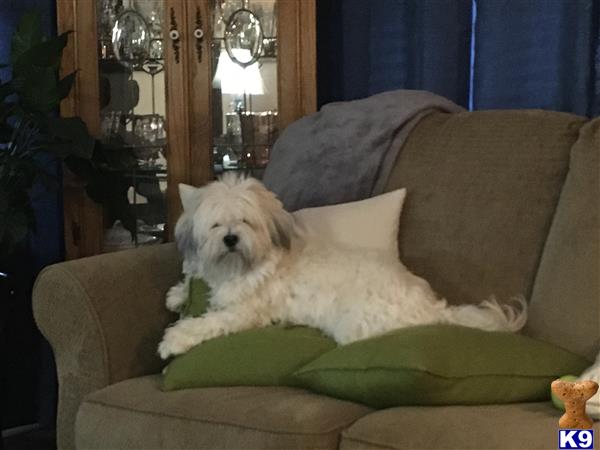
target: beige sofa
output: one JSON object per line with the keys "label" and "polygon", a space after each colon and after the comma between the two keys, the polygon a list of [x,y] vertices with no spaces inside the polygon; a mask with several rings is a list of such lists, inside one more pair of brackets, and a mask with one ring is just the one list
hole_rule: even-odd
{"label": "beige sofa", "polygon": [[[448,448],[461,449],[556,448],[558,412],[549,402],[479,406],[403,407],[378,410],[292,388],[239,387],[199,389],[164,393],[159,390],[161,363],[155,349],[165,326],[174,319],[164,308],[164,293],[179,277],[179,260],[173,244],[169,244],[60,263],[43,270],[34,289],[34,305],[36,321],[55,351],[59,377],[58,448],[76,448],[335,449],[403,449]],[[457,114],[434,113],[423,119],[410,135],[395,164],[388,188],[407,187],[409,193],[401,221],[400,244],[402,258],[409,268],[430,280],[435,289],[454,302],[477,302],[493,293],[501,298],[523,293],[530,301],[530,320],[524,332],[593,359],[600,348],[600,294],[599,283],[600,119],[590,121],[573,115],[538,111],[489,111]]]}

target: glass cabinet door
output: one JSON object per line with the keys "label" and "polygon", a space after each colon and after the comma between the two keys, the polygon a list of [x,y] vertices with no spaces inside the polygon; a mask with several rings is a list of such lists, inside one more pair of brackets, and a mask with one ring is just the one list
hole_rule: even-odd
{"label": "glass cabinet door", "polygon": [[165,226],[167,219],[167,144],[165,72],[165,60],[164,56],[166,20],[164,0],[96,0],[100,123],[100,143],[111,157],[111,168],[114,172],[115,193],[127,204],[121,211],[126,211],[123,217],[105,216],[103,251],[113,251],[143,245],[162,243],[165,239]]}
{"label": "glass cabinet door", "polygon": [[103,208],[88,195],[83,181],[67,174],[64,192],[66,257],[70,259],[138,246],[151,245],[173,239],[174,226],[181,212],[178,184],[204,185],[225,171],[244,171],[261,178],[276,139],[281,130],[295,120],[316,110],[316,59],[315,0],[58,0],[57,5],[58,30],[74,32],[63,56],[61,75],[77,72],[75,87],[61,105],[61,115],[81,117],[102,145],[102,156],[112,176],[103,197],[116,199],[118,208]]}
{"label": "glass cabinet door", "polygon": [[217,175],[226,171],[243,171],[260,178],[269,159],[270,150],[278,134],[278,78],[277,0],[212,0],[213,23],[211,40],[212,56],[212,109],[213,157],[214,171]]}

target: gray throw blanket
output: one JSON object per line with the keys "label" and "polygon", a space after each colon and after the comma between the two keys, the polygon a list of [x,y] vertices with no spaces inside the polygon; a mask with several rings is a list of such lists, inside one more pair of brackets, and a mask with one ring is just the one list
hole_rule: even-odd
{"label": "gray throw blanket", "polygon": [[406,137],[419,120],[433,110],[456,112],[464,110],[449,100],[425,91],[407,90],[396,90],[353,101],[332,103],[323,106],[320,111],[296,121],[285,129],[273,147],[270,160],[265,172],[263,180],[266,186],[278,195],[289,212],[302,208],[359,200],[382,193],[391,170]]}

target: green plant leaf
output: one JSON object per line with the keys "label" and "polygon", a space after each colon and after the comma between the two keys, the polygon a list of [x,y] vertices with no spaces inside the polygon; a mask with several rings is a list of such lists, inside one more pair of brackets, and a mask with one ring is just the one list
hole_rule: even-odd
{"label": "green plant leaf", "polygon": [[64,162],[67,167],[72,173],[85,180],[89,179],[92,175],[94,171],[94,168],[90,160],[85,159],[73,156],[69,156],[64,159]]}
{"label": "green plant leaf", "polygon": [[58,83],[58,95],[60,100],[66,98],[69,94],[76,79],[77,70],[62,78]]}
{"label": "green plant leaf", "polygon": [[31,67],[50,67],[57,70],[60,64],[63,50],[67,43],[70,32],[66,32],[58,36],[36,44],[21,54],[13,63],[13,73],[18,76],[22,75],[26,76]]}
{"label": "green plant leaf", "polygon": [[136,231],[136,219],[128,200],[127,196],[127,192],[131,184],[130,179],[117,172],[113,172],[104,170],[96,170],[86,186],[86,192],[90,198],[106,207],[111,220],[119,219],[127,230],[133,235]]}
{"label": "green plant leaf", "polygon": [[59,98],[56,71],[50,67],[31,67],[26,77],[23,78],[23,83],[17,87],[17,93],[24,107],[31,112],[41,112],[46,113],[58,107],[59,103]]}
{"label": "green plant leaf", "polygon": [[19,110],[18,104],[14,102],[9,102],[5,101],[0,103],[0,124],[7,124],[8,119],[12,116],[18,114]]}
{"label": "green plant leaf", "polygon": [[14,85],[10,82],[6,82],[1,84],[0,85],[0,100],[4,100],[7,97],[15,93]]}
{"label": "green plant leaf", "polygon": [[17,192],[13,190],[12,192],[4,191],[0,193],[0,252],[7,254],[11,252],[14,247],[26,238],[29,230],[34,228],[34,215],[29,197],[26,192]]}
{"label": "green plant leaf", "polygon": [[0,122],[0,144],[5,144],[9,142],[13,133],[13,128],[5,122]]}
{"label": "green plant leaf", "polygon": [[63,159],[69,156],[75,156],[86,159],[90,159],[92,155],[96,141],[89,135],[86,124],[78,117],[63,118],[59,117],[53,117],[45,119],[45,131],[49,134],[50,140],[46,146],[46,150]]}
{"label": "green plant leaf", "polygon": [[28,12],[23,15],[13,36],[11,46],[11,61],[14,65],[23,53],[24,53],[42,41],[42,33],[39,13],[34,12]]}

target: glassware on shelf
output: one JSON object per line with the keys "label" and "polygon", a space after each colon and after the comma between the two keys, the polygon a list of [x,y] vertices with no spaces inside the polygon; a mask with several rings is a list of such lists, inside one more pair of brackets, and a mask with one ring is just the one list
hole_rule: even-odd
{"label": "glassware on shelf", "polygon": [[236,11],[243,8],[244,4],[243,0],[216,0],[215,4],[213,26],[213,35],[218,38],[223,38],[227,24],[232,14]]}
{"label": "glassware on shelf", "polygon": [[271,148],[278,135],[277,122],[277,111],[265,111],[260,113],[252,112],[241,113],[240,117],[242,133],[243,149],[242,156],[245,161],[245,165],[253,167],[264,167],[268,162]]}
{"label": "glassware on shelf", "polygon": [[277,0],[214,0],[212,46],[216,70],[213,76],[213,86],[215,92],[213,149],[214,167],[216,173],[229,170],[243,170],[258,177],[269,160],[270,150],[277,136],[278,119],[276,111],[278,107],[277,70]]}
{"label": "glassware on shelf", "polygon": [[116,220],[111,227],[105,231],[104,240],[104,251],[109,252],[130,249],[142,245],[149,245],[163,243],[164,224],[150,225],[146,224],[143,220],[137,219],[137,231],[133,237],[131,232],[125,228],[120,220]]}
{"label": "glassware on shelf", "polygon": [[119,136],[123,134],[124,130],[123,122],[122,121],[123,115],[121,111],[111,111],[101,115],[101,132],[102,140],[106,141],[110,141]]}
{"label": "glassware on shelf", "polygon": [[161,60],[163,56],[162,19],[164,12],[164,2],[161,0],[134,0],[134,6],[135,10],[140,13],[147,23],[149,34],[149,43],[148,58],[152,60]]}
{"label": "glassware on shelf", "polygon": [[234,12],[230,17],[227,23],[224,34],[225,44],[225,48],[231,60],[242,67],[246,67],[251,65],[258,60],[261,55],[264,36],[260,20],[252,11],[243,8]]}
{"label": "glassware on shelf", "polygon": [[226,147],[224,153],[222,157],[222,162],[223,170],[231,170],[238,169],[242,168],[242,163],[243,157],[235,151],[233,147]]}
{"label": "glassware on shelf", "polygon": [[122,64],[128,67],[133,67],[142,64],[147,57],[149,52],[150,34],[148,27],[142,15],[135,11],[130,9],[123,12],[117,17],[112,32],[112,37],[113,51],[116,58]]}
{"label": "glassware on shelf", "polygon": [[160,38],[154,38],[150,41],[149,45],[149,49],[148,56],[151,60],[159,60],[163,58],[163,40]]}
{"label": "glassware on shelf", "polygon": [[161,36],[162,23],[162,19],[164,12],[164,0],[134,0],[134,9],[141,14],[146,21],[153,38]]}
{"label": "glassware on shelf", "polygon": [[166,139],[165,121],[163,116],[156,114],[132,116],[131,133],[131,137],[129,141],[141,167],[148,168],[158,168],[164,166],[164,157],[160,163],[161,157],[160,153],[164,154]]}
{"label": "glassware on shelf", "polygon": [[99,19],[98,24],[99,51],[101,59],[109,59],[113,57],[112,35],[112,31],[117,17],[120,13],[122,9],[122,0],[98,0],[97,5],[97,10]]}
{"label": "glassware on shelf", "polygon": [[165,0],[96,0],[99,54],[99,74],[106,101],[101,104],[101,136],[118,158],[121,151],[135,156],[135,161],[128,160],[128,165],[114,168],[116,178],[127,188],[126,199],[130,209],[127,213],[136,218],[135,231],[130,232],[117,220],[105,231],[105,251],[161,242],[165,239],[165,223],[167,219],[166,187],[167,183],[167,161],[165,157],[167,138],[165,122],[165,92],[163,28],[167,26]]}
{"label": "glassware on shelf", "polygon": [[154,144],[156,140],[156,134],[155,132],[156,126],[154,122],[154,117],[148,116],[143,119],[143,140],[149,144]]}
{"label": "glassware on shelf", "polygon": [[164,117],[157,115],[156,118],[156,139],[160,141],[162,141],[167,138],[166,137],[166,133],[165,122]]}
{"label": "glassware on shelf", "polygon": [[226,118],[226,135],[232,138],[239,137],[241,136],[241,126],[240,121],[239,114],[234,112],[230,112],[225,114]]}

